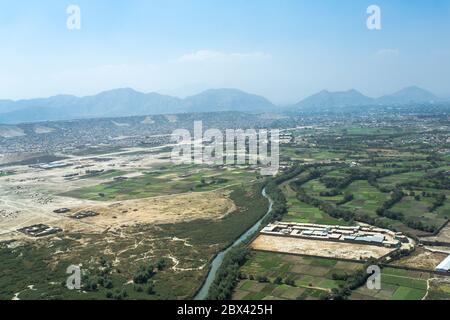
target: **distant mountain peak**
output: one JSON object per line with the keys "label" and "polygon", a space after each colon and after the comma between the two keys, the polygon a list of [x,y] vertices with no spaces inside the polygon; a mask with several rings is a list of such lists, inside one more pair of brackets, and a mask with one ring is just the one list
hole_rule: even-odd
{"label": "distant mountain peak", "polygon": [[410,86],[402,89],[392,94],[386,95],[377,99],[378,103],[386,105],[393,104],[398,104],[419,103],[427,103],[439,101],[440,99],[432,93],[424,89],[417,86]]}
{"label": "distant mountain peak", "polygon": [[385,105],[403,105],[411,103],[431,103],[443,101],[432,93],[415,85],[406,87],[392,94],[383,96],[379,98],[375,99],[366,96],[354,88],[344,91],[331,92],[327,90],[323,90],[304,99],[294,106],[294,108],[305,110],[323,110],[336,108],[362,106]]}
{"label": "distant mountain peak", "polygon": [[372,103],[373,99],[366,96],[354,89],[349,89],[351,90],[332,92],[327,90],[323,90],[303,100],[296,105],[297,108],[309,109],[310,108],[329,108],[342,107],[364,105]]}

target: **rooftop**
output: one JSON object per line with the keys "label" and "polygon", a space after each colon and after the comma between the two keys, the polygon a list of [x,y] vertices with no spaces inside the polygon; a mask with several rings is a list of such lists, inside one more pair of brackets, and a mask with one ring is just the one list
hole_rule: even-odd
{"label": "rooftop", "polygon": [[436,270],[443,270],[448,272],[450,269],[450,255],[440,263],[436,268]]}

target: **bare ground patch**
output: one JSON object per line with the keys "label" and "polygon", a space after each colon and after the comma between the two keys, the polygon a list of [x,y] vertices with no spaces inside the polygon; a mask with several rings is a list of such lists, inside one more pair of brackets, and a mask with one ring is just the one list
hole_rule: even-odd
{"label": "bare ground patch", "polygon": [[66,218],[60,227],[71,229],[75,223],[81,226],[85,224],[98,226],[105,229],[123,226],[129,226],[143,224],[161,224],[174,223],[199,219],[219,219],[236,210],[236,206],[228,197],[227,192],[205,192],[203,193],[191,193],[176,195],[135,200],[130,200],[79,208],[73,212],[85,210],[91,210],[97,212],[98,216],[86,218],[79,221],[67,221]]}
{"label": "bare ground patch", "polygon": [[403,266],[428,270],[434,270],[448,255],[443,253],[437,252],[433,252],[429,250],[418,247],[412,254],[393,263],[394,265]]}
{"label": "bare ground patch", "polygon": [[371,257],[379,258],[391,252],[393,249],[375,246],[346,243],[341,243],[317,240],[308,240],[296,238],[282,237],[264,235],[260,235],[251,245],[252,248],[256,250],[260,250],[284,253],[305,255],[354,260],[367,259]]}

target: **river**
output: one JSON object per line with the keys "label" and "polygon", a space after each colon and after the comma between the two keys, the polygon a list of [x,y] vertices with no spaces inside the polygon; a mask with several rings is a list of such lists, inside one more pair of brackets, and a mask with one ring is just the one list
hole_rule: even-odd
{"label": "river", "polygon": [[268,197],[266,193],[265,187],[262,191],[262,196],[269,200],[269,206],[267,211],[265,215],[243,234],[230,246],[226,249],[217,254],[213,261],[212,261],[208,275],[202,287],[197,294],[194,299],[197,300],[203,300],[207,298],[209,290],[211,286],[215,279],[218,270],[221,265],[226,254],[233,248],[247,240],[252,236],[258,231],[264,219],[271,213],[273,205],[273,201]]}

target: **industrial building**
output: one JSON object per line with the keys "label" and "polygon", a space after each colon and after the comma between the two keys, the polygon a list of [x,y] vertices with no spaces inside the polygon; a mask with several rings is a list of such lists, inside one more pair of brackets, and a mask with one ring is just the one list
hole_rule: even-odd
{"label": "industrial building", "polygon": [[439,272],[449,272],[450,270],[450,255],[445,259],[437,266],[435,270]]}
{"label": "industrial building", "polygon": [[400,247],[402,242],[409,238],[397,233],[391,231],[369,226],[353,226],[349,227],[343,226],[334,226],[311,224],[289,223],[278,222],[269,225],[262,229],[261,234],[270,235],[290,237],[295,237],[305,239],[330,241],[356,243],[371,245],[382,246],[390,248]]}

